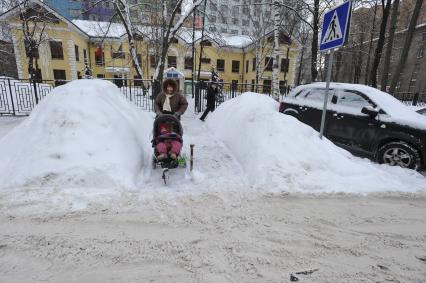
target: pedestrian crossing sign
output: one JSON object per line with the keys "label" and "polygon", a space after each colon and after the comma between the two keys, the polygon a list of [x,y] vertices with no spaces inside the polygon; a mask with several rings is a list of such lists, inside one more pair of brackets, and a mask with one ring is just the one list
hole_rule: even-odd
{"label": "pedestrian crossing sign", "polygon": [[325,14],[323,22],[320,43],[320,51],[324,51],[342,46],[346,43],[349,32],[351,13],[351,0],[343,4],[336,7]]}

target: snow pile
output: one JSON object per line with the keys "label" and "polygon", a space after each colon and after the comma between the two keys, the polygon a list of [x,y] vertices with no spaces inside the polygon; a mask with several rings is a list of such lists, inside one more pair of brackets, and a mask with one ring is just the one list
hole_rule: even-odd
{"label": "snow pile", "polygon": [[359,193],[379,191],[414,191],[426,189],[426,179],[417,172],[401,168],[375,164],[369,161],[354,157],[348,152],[337,147],[326,139],[320,140],[316,131],[292,117],[278,113],[278,103],[266,96],[252,93],[247,93],[224,103],[212,114],[207,123],[214,132],[230,149],[246,171],[250,183],[258,187],[290,191],[313,192],[352,192]]}
{"label": "snow pile", "polygon": [[152,119],[149,114],[141,111],[123,97],[116,86],[109,82],[98,80],[78,80],[56,88],[35,108],[30,117],[0,140],[0,187],[34,186],[89,187],[134,187],[138,180],[142,167],[146,165],[151,150],[149,137],[152,125]]}

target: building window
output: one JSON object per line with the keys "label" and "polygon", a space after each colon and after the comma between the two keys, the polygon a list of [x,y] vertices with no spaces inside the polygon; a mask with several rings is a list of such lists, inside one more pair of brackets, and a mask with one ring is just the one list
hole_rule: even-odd
{"label": "building window", "polygon": [[255,71],[256,69],[256,58],[253,58],[252,62],[253,60],[252,67],[252,71]]}
{"label": "building window", "polygon": [[232,9],[232,16],[234,17],[238,17],[239,15],[239,8],[238,6],[234,6]]}
{"label": "building window", "polygon": [[87,56],[87,50],[85,49],[83,49],[83,55],[84,63],[87,64],[88,63]]}
{"label": "building window", "polygon": [[185,57],[184,62],[184,68],[190,70],[194,69],[193,68],[193,58],[191,57]]}
{"label": "building window", "polygon": [[424,55],[424,47],[422,46],[418,48],[417,53],[417,58],[422,58]]}
{"label": "building window", "polygon": [[77,71],[77,78],[80,79],[82,78],[81,73],[80,71]]}
{"label": "building window", "polygon": [[245,19],[242,19],[242,24],[244,27],[248,27],[249,25],[249,20]]}
{"label": "building window", "polygon": [[133,85],[137,87],[141,87],[143,84],[143,82],[141,76],[137,75],[135,75],[134,78]]}
{"label": "building window", "polygon": [[281,61],[281,72],[288,72],[289,64],[289,60],[285,58],[282,58]]}
{"label": "building window", "polygon": [[175,67],[176,69],[177,65],[177,57],[175,56],[168,56],[168,67]]}
{"label": "building window", "polygon": [[100,79],[106,78],[105,77],[105,75],[103,74],[97,74],[97,78]]}
{"label": "building window", "polygon": [[225,60],[221,59],[217,59],[217,70],[219,71],[223,71],[221,72],[225,71]]}
{"label": "building window", "polygon": [[286,81],[281,81],[280,79],[279,84],[280,94],[284,94],[286,93],[286,89],[287,83]]}
{"label": "building window", "polygon": [[227,24],[227,18],[225,16],[221,15],[221,23],[226,24]]}
{"label": "building window", "polygon": [[273,58],[269,57],[266,57],[265,60],[265,70],[268,71],[272,71],[273,65]]}
{"label": "building window", "polygon": [[238,35],[238,30],[231,30],[231,34],[236,35]]}
{"label": "building window", "polygon": [[209,58],[201,58],[201,63],[206,64],[210,64],[211,63],[211,59]]}
{"label": "building window", "polygon": [[233,17],[232,22],[234,25],[238,25],[239,23],[239,22],[238,18],[234,18]]}
{"label": "building window", "polygon": [[212,42],[208,40],[204,40],[201,42],[201,46],[212,46]]}
{"label": "building window", "polygon": [[225,28],[221,28],[221,33],[227,33],[227,29]]}
{"label": "building window", "polygon": [[270,93],[271,91],[271,80],[263,80],[263,92],[266,93]]}
{"label": "building window", "polygon": [[122,49],[122,44],[120,44],[119,48],[116,50],[115,51],[113,47],[111,48],[112,56],[113,59],[125,59],[125,54]]}
{"label": "building window", "polygon": [[248,73],[249,67],[249,60],[246,60],[246,66],[245,67],[246,73]]}
{"label": "building window", "polygon": [[79,48],[76,44],[75,46],[75,57],[77,62],[79,62],[80,61],[79,56]]}
{"label": "building window", "polygon": [[98,66],[104,66],[104,52],[102,51],[95,51],[95,64]]}
{"label": "building window", "polygon": [[49,44],[50,44],[50,48],[52,59],[64,59],[63,53],[62,42],[58,41],[50,41]]}
{"label": "building window", "polygon": [[150,67],[152,68],[156,68],[157,62],[155,55],[150,55]]}
{"label": "building window", "polygon": [[34,69],[34,80],[39,83],[42,83],[42,76],[41,69],[37,68],[39,69]]}
{"label": "building window", "polygon": [[240,65],[240,61],[233,60],[232,63],[232,72],[235,73],[239,73]]}
{"label": "building window", "polygon": [[248,16],[249,14],[249,8],[247,7],[243,7],[243,14]]}
{"label": "building window", "polygon": [[56,86],[62,85],[66,83],[66,74],[65,70],[62,70],[54,69],[53,72],[55,83]]}

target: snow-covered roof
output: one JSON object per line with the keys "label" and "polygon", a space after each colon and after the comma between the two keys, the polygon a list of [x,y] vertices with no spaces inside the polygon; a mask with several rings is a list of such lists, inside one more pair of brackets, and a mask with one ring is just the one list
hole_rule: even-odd
{"label": "snow-covered roof", "polygon": [[122,36],[126,33],[125,29],[123,25],[118,23],[102,22],[93,21],[79,20],[72,20],[73,25],[74,24],[88,35],[94,37],[114,37],[118,38]]}
{"label": "snow-covered roof", "polygon": [[[124,26],[119,23],[102,22],[82,20],[72,20],[73,25],[74,24],[88,35],[92,37],[101,37],[118,38],[124,36],[126,33]],[[204,31],[203,39],[212,41],[221,47],[226,47],[243,48],[249,45],[253,42],[250,37],[243,35],[233,35],[212,33],[208,31]],[[191,44],[193,35],[192,33],[192,29],[182,27],[177,33],[177,37],[184,41],[187,44]],[[148,34],[150,27],[146,26],[138,26],[137,29],[141,34]],[[202,34],[200,30],[195,30],[194,42],[198,42],[201,40]]]}
{"label": "snow-covered roof", "polygon": [[[204,31],[203,40],[209,40],[215,43],[221,47],[226,47],[243,48],[251,44],[254,41],[250,37],[243,35],[234,35],[219,33],[213,33],[208,31]],[[182,39],[185,43],[190,44],[192,43],[193,32],[192,29],[186,28],[182,28],[178,33],[178,37]],[[201,30],[196,30],[194,36],[194,42],[198,42],[201,40],[202,34]]]}

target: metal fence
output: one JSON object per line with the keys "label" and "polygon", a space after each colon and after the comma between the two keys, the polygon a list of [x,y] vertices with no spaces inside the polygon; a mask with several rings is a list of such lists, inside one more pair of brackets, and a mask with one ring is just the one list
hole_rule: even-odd
{"label": "metal fence", "polygon": [[395,97],[405,104],[411,106],[417,106],[426,107],[426,93],[416,93],[404,92],[400,92],[394,94]]}
{"label": "metal fence", "polygon": [[[216,106],[245,92],[253,92],[263,94],[270,96],[272,95],[272,86],[270,85],[252,84],[236,83],[218,82],[218,93],[216,97]],[[209,82],[204,82],[203,81],[195,83],[195,103],[194,112],[201,112],[205,110],[207,102],[207,88]],[[291,88],[285,87],[280,87],[280,99],[282,99],[287,95]]]}
{"label": "metal fence", "polygon": [[[18,80],[6,78],[0,78],[0,115],[26,116],[30,114],[33,108],[47,95],[57,86],[67,83],[67,81],[41,80],[37,81],[23,80]],[[151,94],[152,92],[156,93],[158,84],[154,84],[154,88],[152,88],[152,82],[148,80],[128,79],[105,79],[113,82],[119,87],[120,91],[126,98],[137,106],[148,111],[152,111],[153,107],[153,98]]]}
{"label": "metal fence", "polygon": [[[34,107],[47,95],[51,92],[54,87],[67,83],[67,81],[51,80],[36,81],[24,80],[18,80],[0,77],[0,115],[5,115],[24,116],[29,115]],[[117,85],[124,96],[138,107],[148,111],[153,110],[155,96],[160,90],[160,84],[155,81],[136,79],[126,79],[115,78],[111,79],[104,79],[112,82]],[[219,82],[218,93],[216,100],[216,106],[245,92],[254,92],[271,96],[271,85]],[[194,106],[196,112],[200,112],[205,111],[208,82],[195,82],[195,102]],[[426,107],[426,93],[396,93],[395,97],[407,105],[414,105]],[[286,87],[280,87],[280,99],[284,98],[288,93],[290,89]]]}

